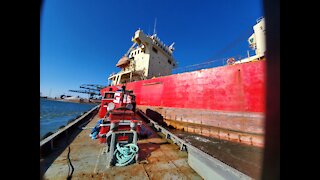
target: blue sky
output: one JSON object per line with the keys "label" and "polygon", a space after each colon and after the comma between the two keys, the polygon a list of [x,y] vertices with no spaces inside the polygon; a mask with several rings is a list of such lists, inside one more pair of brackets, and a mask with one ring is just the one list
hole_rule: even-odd
{"label": "blue sky", "polygon": [[135,31],[139,28],[152,35],[155,18],[157,18],[156,29],[158,37],[166,44],[175,43],[174,56],[180,67],[228,57],[246,56],[249,49],[251,54],[254,52],[248,48],[247,38],[254,32],[252,28],[258,18],[264,15],[262,1],[258,0],[246,0],[242,1],[234,0],[223,1],[205,0],[200,1],[188,0],[164,0],[158,1],[136,0],[96,0],[92,1],[86,0],[52,0],[43,2],[40,18],[40,92],[44,95],[55,97],[63,94],[72,95],[78,95],[82,97],[89,97],[85,94],[69,92],[70,89],[80,89],[79,86],[83,84],[92,84],[107,85],[107,77],[113,72],[120,71],[115,65],[132,44],[131,39]]}

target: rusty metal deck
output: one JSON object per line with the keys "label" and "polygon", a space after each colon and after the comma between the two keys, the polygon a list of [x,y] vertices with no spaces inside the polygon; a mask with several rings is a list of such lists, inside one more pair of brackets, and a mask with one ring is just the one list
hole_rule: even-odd
{"label": "rusty metal deck", "polygon": [[[169,144],[165,139],[161,139],[160,136],[146,139],[138,141],[139,151],[139,163],[138,163],[124,167],[116,167],[106,168],[106,156],[104,152],[105,145],[98,142],[98,140],[91,140],[89,136],[90,129],[83,129],[70,144],[70,157],[74,170],[72,175],[72,179],[202,179],[188,164],[188,154],[184,151],[179,151],[179,147],[173,144]],[[70,170],[67,157],[69,148],[63,149],[63,151],[49,166],[44,173],[43,179],[66,179],[71,170]],[[98,115],[96,115],[91,122],[90,121],[85,127],[93,127],[99,119]]]}

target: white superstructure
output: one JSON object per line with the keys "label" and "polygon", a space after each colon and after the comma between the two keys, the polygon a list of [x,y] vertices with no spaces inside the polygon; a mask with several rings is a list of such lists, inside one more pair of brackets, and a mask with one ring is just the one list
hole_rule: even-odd
{"label": "white superstructure", "polygon": [[257,24],[253,26],[254,33],[248,38],[248,42],[250,47],[254,50],[255,50],[255,55],[235,62],[235,64],[248,62],[259,59],[265,56],[266,50],[266,36],[265,21],[264,17],[262,17],[257,20]]}
{"label": "white superstructure", "polygon": [[265,41],[266,36],[265,23],[265,19],[263,18],[261,18],[257,20],[257,24],[253,26],[254,33],[248,38],[248,42],[249,42],[251,48],[255,50],[256,55],[260,56],[264,56],[266,49],[266,39]]}
{"label": "white superstructure", "polygon": [[173,43],[169,46],[160,41],[156,34],[150,36],[145,34],[142,30],[137,30],[134,35],[132,39],[133,44],[126,54],[121,58],[117,64],[117,67],[121,67],[121,71],[116,74],[110,75],[108,79],[112,81],[111,85],[115,85],[135,81],[156,77],[170,75],[172,74],[172,69],[177,66],[172,54],[174,50]]}

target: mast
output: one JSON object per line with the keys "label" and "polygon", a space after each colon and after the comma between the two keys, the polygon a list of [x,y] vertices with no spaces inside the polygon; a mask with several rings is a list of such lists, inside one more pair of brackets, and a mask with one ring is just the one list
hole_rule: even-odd
{"label": "mast", "polygon": [[157,34],[156,33],[156,24],[157,18],[155,18],[154,28],[153,35]]}

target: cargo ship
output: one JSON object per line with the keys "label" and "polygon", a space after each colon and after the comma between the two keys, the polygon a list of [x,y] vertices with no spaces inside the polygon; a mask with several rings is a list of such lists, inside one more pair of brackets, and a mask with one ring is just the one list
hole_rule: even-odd
{"label": "cargo ship", "polygon": [[[95,107],[55,133],[40,141],[40,179],[47,179],[153,179],[236,179],[259,179],[259,172],[251,158],[245,157],[241,157],[243,152],[247,151],[249,147],[240,147],[237,151],[230,152],[230,145],[215,140],[211,141],[198,136],[193,136],[198,141],[202,141],[195,146],[190,142],[190,138],[185,139],[167,129],[146,115],[139,109],[135,109],[135,96],[131,90],[126,90],[123,85],[122,88],[117,90],[113,97],[113,101],[108,104],[106,117],[99,119],[98,114],[99,105]],[[205,147],[212,150],[211,143],[214,143],[216,149],[210,153],[219,151],[224,160],[228,157],[228,163],[222,162],[198,147],[203,145],[205,140]],[[250,148],[250,157],[254,156],[253,149]],[[221,144],[224,149],[221,153]],[[239,167],[236,170],[233,166]]]}
{"label": "cargo ship", "polygon": [[[254,32],[248,39],[250,46],[255,49],[257,55],[239,60],[232,58],[226,59],[226,65],[177,74],[172,74],[172,70],[176,67],[177,63],[173,56],[174,43],[167,47],[155,34],[148,36],[141,29],[137,30],[132,38],[133,44],[116,65],[122,70],[116,74],[111,74],[108,79],[111,84],[100,91],[102,97],[101,104],[92,109],[40,142],[40,178],[45,179],[198,179],[261,179],[261,163],[264,138],[265,96],[265,23],[262,17],[253,28]],[[115,149],[122,149],[114,141],[129,141],[134,144],[137,151],[131,163],[119,166],[111,160],[116,156]],[[91,139],[90,131],[95,128],[95,124],[108,116],[111,119],[108,125],[100,124],[100,132],[104,129],[104,134],[113,133],[111,141],[100,139],[100,142]],[[124,99],[132,105],[115,111],[115,103],[125,103]],[[123,131],[111,131],[116,123],[125,123]],[[146,133],[146,137],[137,137],[137,133]],[[115,134],[120,134],[129,133],[120,139]],[[124,86],[123,91],[131,96],[125,96],[120,93]],[[131,132],[134,138],[128,138]],[[133,130],[134,125],[137,129]]]}
{"label": "cargo ship", "polygon": [[254,56],[238,60],[232,57],[226,59],[226,65],[177,74],[172,74],[172,70],[178,65],[173,56],[174,46],[174,42],[169,46],[164,44],[157,36],[157,34],[147,35],[140,29],[135,32],[132,38],[133,44],[115,66],[122,68],[118,73],[110,75],[108,79],[108,86],[100,91],[103,98],[101,102],[99,113],[100,117],[104,117],[110,99],[119,86],[126,85],[127,89],[133,90],[136,95],[136,104],[138,108],[151,117],[156,117],[158,121],[162,121],[172,126],[177,129],[202,135],[246,144],[263,148],[264,140],[265,89],[265,73],[266,63],[265,54],[266,50],[265,35],[265,22],[264,17],[257,19],[257,23],[253,27],[253,33],[248,39],[249,46],[256,51]]}

